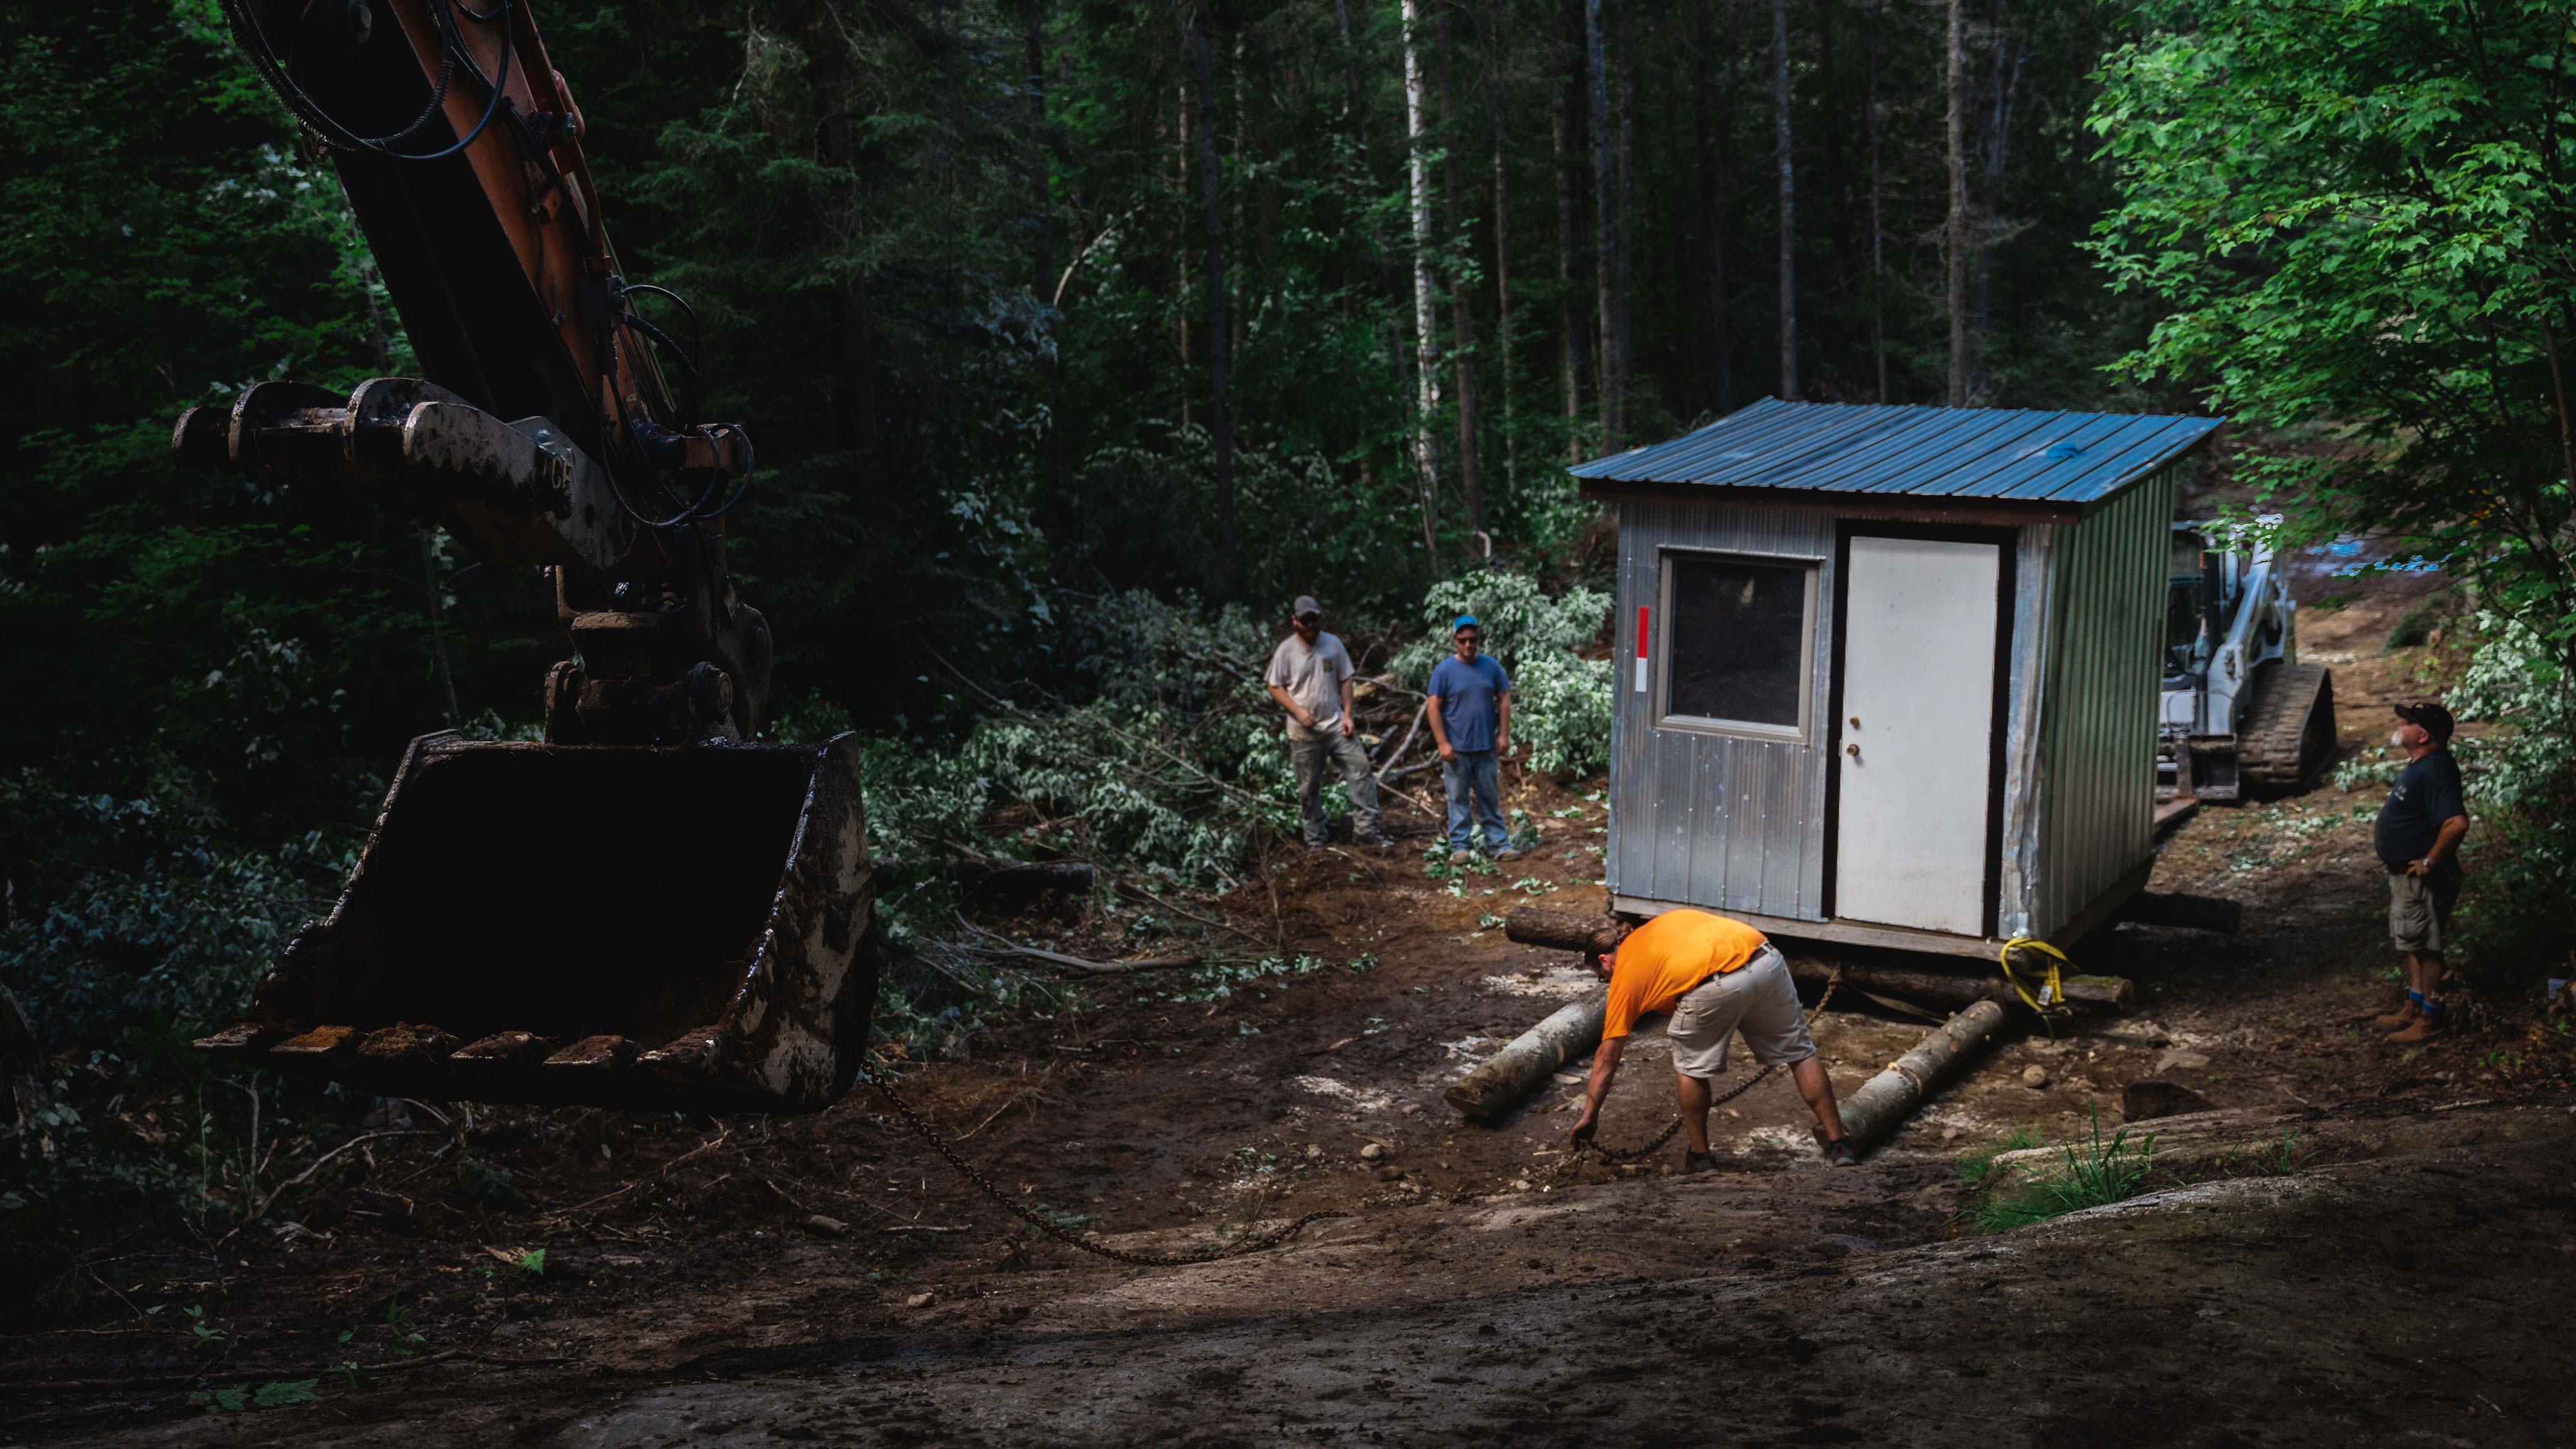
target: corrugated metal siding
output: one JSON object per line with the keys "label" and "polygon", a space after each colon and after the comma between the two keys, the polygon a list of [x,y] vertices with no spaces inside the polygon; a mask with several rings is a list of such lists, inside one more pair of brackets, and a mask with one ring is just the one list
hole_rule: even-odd
{"label": "corrugated metal siding", "polygon": [[2170,464],[2076,526],[2061,528],[2052,548],[2046,657],[2035,773],[2025,785],[2038,801],[2038,830],[2024,871],[2031,913],[2021,930],[2044,936],[2066,924],[2152,853],[2155,730],[2168,537],[2182,468]]}
{"label": "corrugated metal siding", "polygon": [[[1832,515],[1809,511],[1630,501],[1618,505],[1620,553],[1608,881],[1614,894],[1799,919],[1822,920],[1825,752],[1831,676],[1830,633],[1835,525]],[[1668,547],[1811,561],[1819,567],[1809,741],[1804,744],[1653,727],[1655,694],[1634,691],[1637,607],[1659,607],[1659,559]]]}

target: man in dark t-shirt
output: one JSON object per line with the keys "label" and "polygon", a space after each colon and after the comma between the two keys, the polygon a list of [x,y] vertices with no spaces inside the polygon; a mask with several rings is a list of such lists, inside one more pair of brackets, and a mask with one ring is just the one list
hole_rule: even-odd
{"label": "man in dark t-shirt", "polygon": [[2464,878],[2456,851],[2469,826],[2458,767],[2448,748],[2454,721],[2439,702],[2398,706],[2400,725],[2392,740],[2410,756],[2377,818],[2373,846],[2391,882],[2390,930],[2393,946],[2406,957],[2407,1001],[2374,1021],[2396,1043],[2418,1043],[2440,1036],[2446,1028],[2444,1008],[2437,996],[2450,917]]}

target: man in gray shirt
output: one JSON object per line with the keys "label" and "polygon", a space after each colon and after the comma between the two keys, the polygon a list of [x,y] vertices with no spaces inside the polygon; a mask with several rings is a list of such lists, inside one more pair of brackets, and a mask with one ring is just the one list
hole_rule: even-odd
{"label": "man in gray shirt", "polygon": [[1330,826],[1319,800],[1327,761],[1342,774],[1351,801],[1358,844],[1384,848],[1390,843],[1382,832],[1378,797],[1367,754],[1356,738],[1351,681],[1356,669],[1340,639],[1320,629],[1321,606],[1312,596],[1299,596],[1292,605],[1290,636],[1278,644],[1264,678],[1270,695],[1287,713],[1286,736],[1303,812],[1303,839],[1310,848],[1327,844]]}

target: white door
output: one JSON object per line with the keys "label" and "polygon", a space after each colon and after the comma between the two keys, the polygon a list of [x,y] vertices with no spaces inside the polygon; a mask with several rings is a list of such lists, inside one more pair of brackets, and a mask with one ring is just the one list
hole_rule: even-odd
{"label": "white door", "polygon": [[1846,586],[1835,912],[1842,919],[1982,935],[2001,552],[1997,544],[1858,536],[1850,540]]}

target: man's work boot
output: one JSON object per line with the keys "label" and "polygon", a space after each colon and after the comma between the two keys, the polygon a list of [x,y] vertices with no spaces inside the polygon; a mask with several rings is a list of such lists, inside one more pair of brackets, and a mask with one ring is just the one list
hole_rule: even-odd
{"label": "man's work boot", "polygon": [[1830,1143],[1826,1150],[1827,1163],[1833,1168],[1860,1166],[1860,1157],[1847,1138],[1839,1138]]}
{"label": "man's work boot", "polygon": [[1498,862],[1505,862],[1514,861],[1522,858],[1523,852],[1516,848],[1507,845],[1494,852],[1494,859]]}
{"label": "man's work boot", "polygon": [[1468,849],[1454,849],[1449,853],[1448,861],[1451,866],[1464,866],[1472,863],[1473,855]]}
{"label": "man's work boot", "polygon": [[1717,1165],[1713,1152],[1686,1151],[1679,1173],[1685,1175],[1714,1171]]}
{"label": "man's work boot", "polygon": [[1391,850],[1395,844],[1394,840],[1382,830],[1373,830],[1356,837],[1355,843],[1361,846],[1381,851]]}
{"label": "man's work boot", "polygon": [[2392,1032],[2400,1030],[2420,1020],[2423,1014],[2410,997],[2401,1002],[2397,1010],[2372,1017],[2372,1028],[2382,1032]]}
{"label": "man's work boot", "polygon": [[2398,1045],[2412,1045],[2435,1040],[2446,1034],[2446,1023],[2439,1015],[2426,1014],[2418,1017],[2410,1024],[2386,1037],[2388,1043]]}

